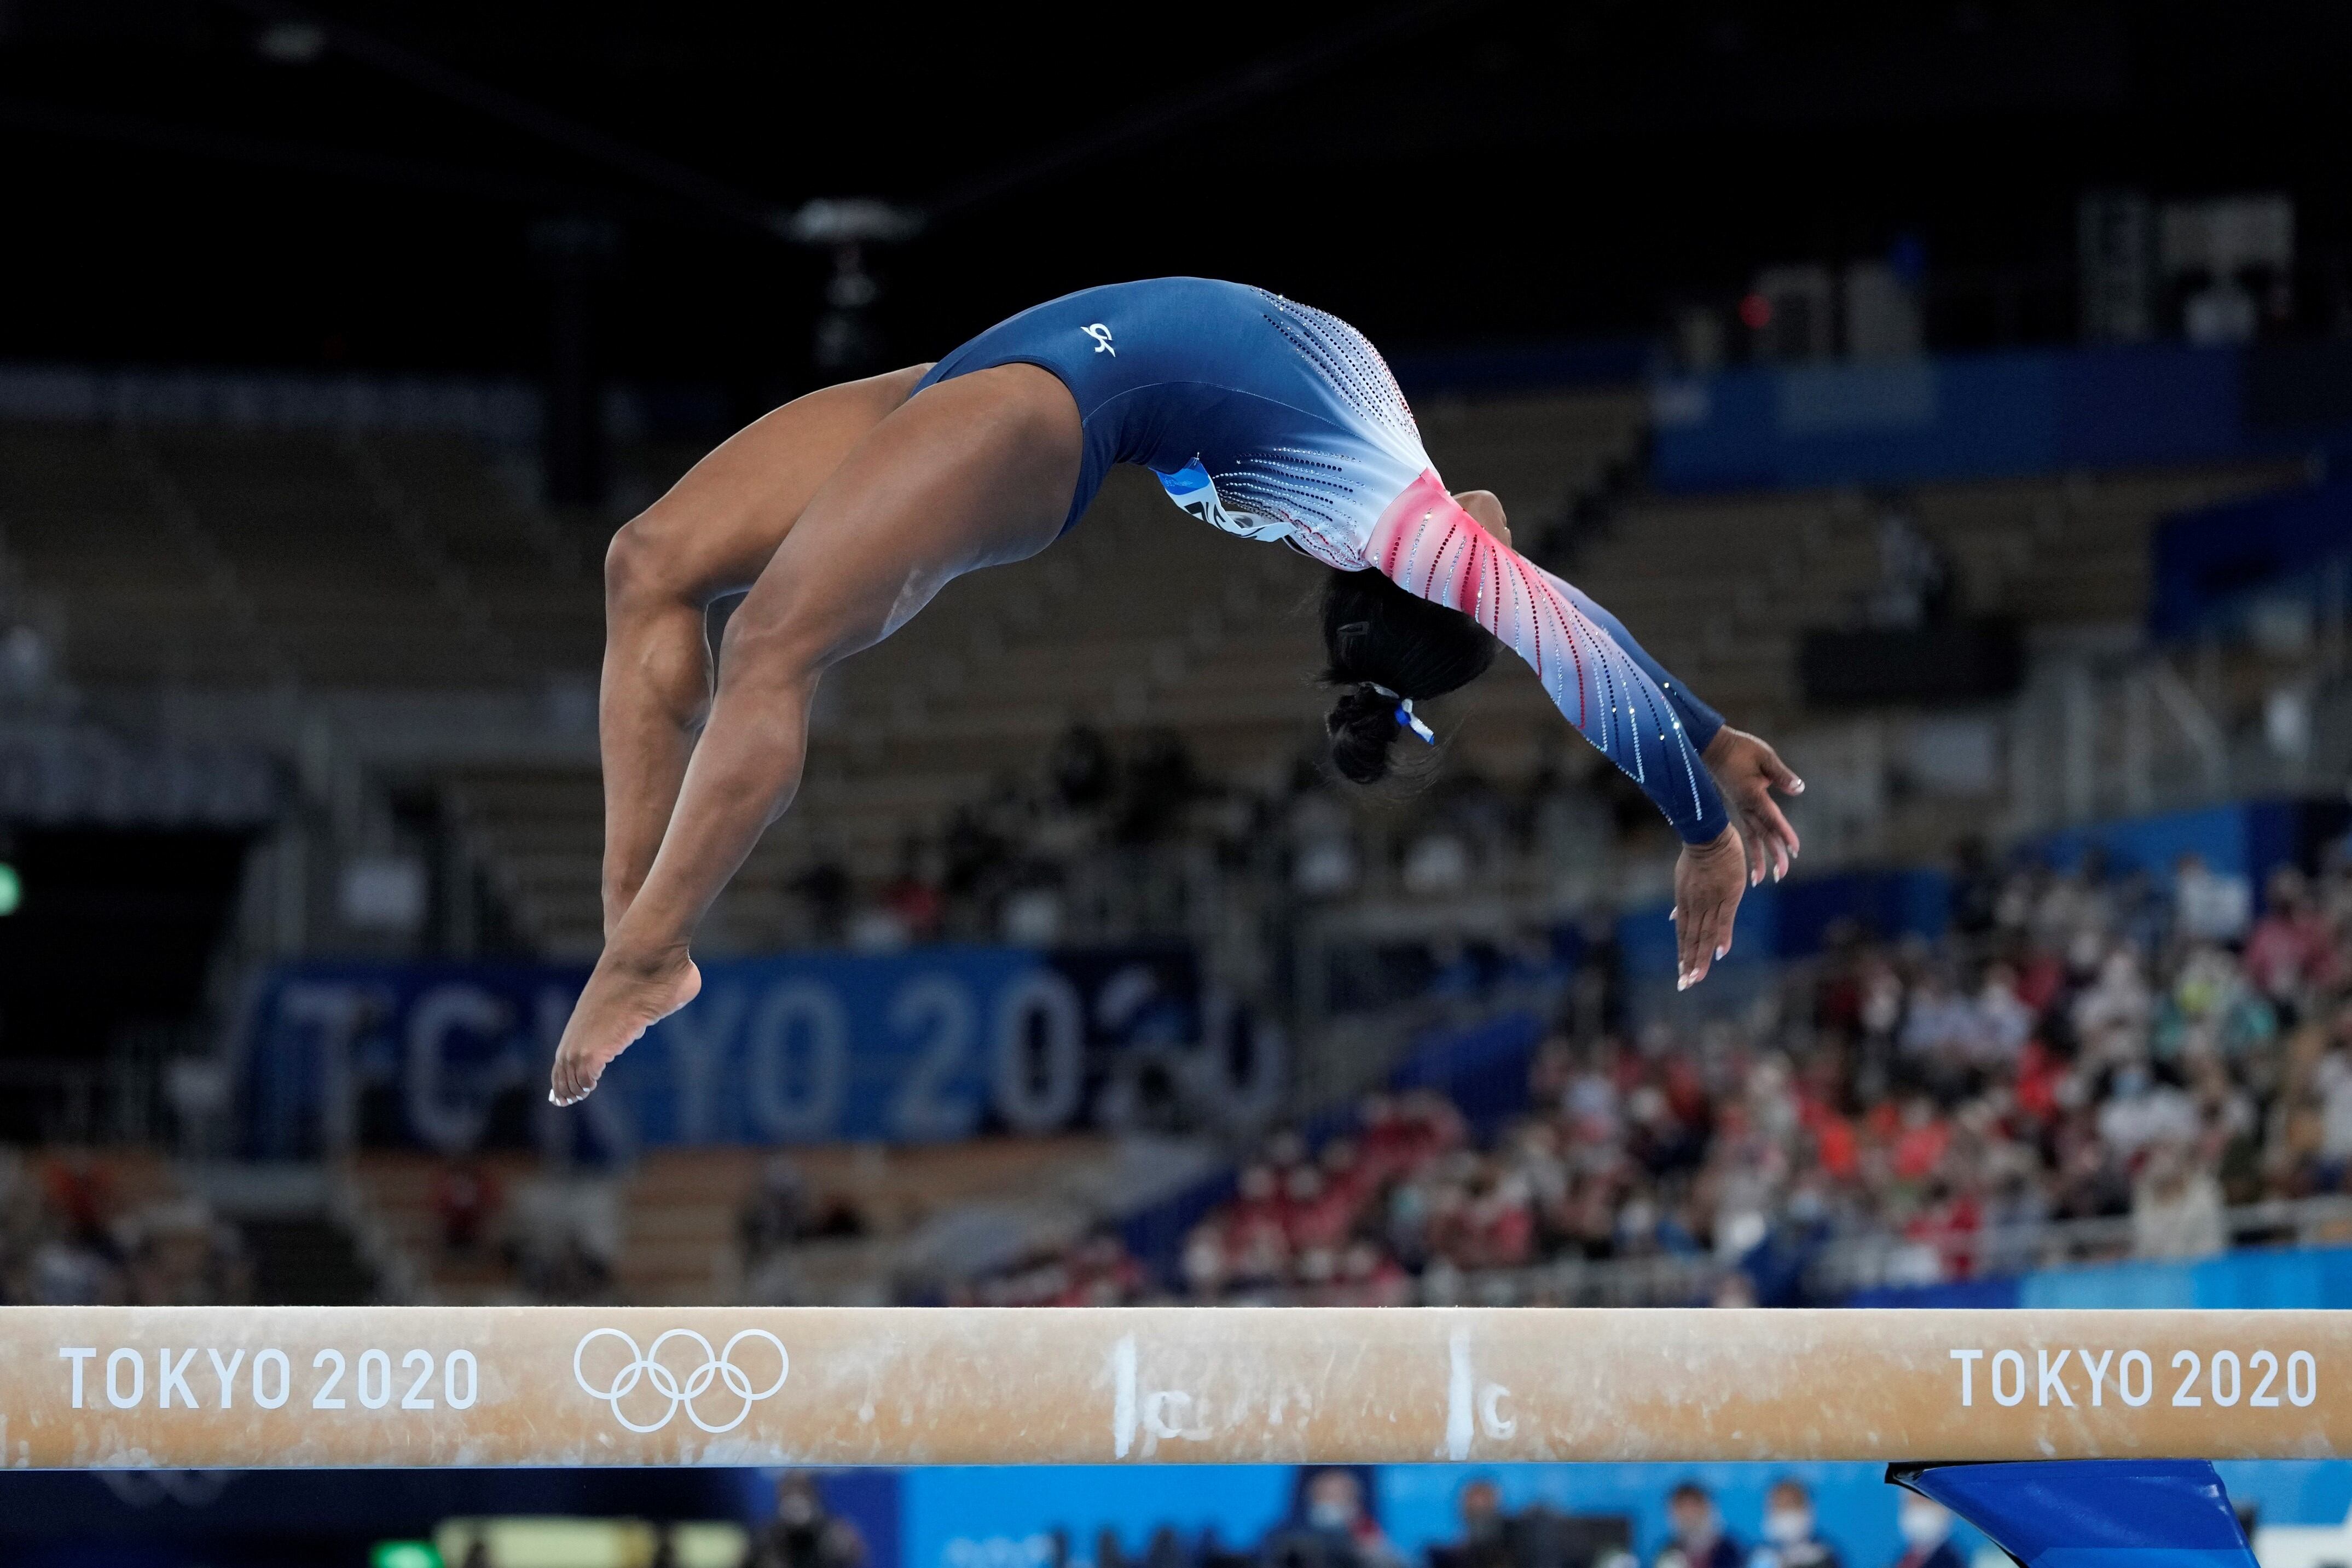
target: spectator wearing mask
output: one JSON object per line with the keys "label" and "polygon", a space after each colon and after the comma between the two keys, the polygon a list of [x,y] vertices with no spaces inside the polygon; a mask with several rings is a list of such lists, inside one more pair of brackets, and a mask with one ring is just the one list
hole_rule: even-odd
{"label": "spectator wearing mask", "polygon": [[1668,1518],[1674,1539],[1654,1560],[1654,1568],[1744,1568],[1746,1554],[1724,1529],[1721,1516],[1710,1493],[1695,1482],[1683,1482],[1668,1495]]}
{"label": "spectator wearing mask", "polygon": [[1816,1534],[1816,1517],[1808,1490],[1799,1481],[1784,1478],[1768,1491],[1762,1523],[1763,1541],[1749,1558],[1749,1568],[1843,1568],[1839,1552]]}
{"label": "spectator wearing mask", "polygon": [[798,1472],[787,1474],[777,1482],[775,1516],[758,1535],[750,1560],[751,1568],[866,1568],[867,1547],[853,1524],[828,1515],[813,1477]]}
{"label": "spectator wearing mask", "polygon": [[1316,1470],[1307,1478],[1302,1492],[1301,1522],[1269,1540],[1263,1558],[1270,1568],[1402,1568],[1400,1557],[1365,1508],[1361,1480],[1354,1470],[1337,1467]]}
{"label": "spectator wearing mask", "polygon": [[1906,1546],[1892,1568],[1967,1568],[1967,1562],[1951,1541],[1952,1517],[1948,1511],[1930,1499],[1906,1492],[1901,1500],[1898,1515],[1898,1528]]}

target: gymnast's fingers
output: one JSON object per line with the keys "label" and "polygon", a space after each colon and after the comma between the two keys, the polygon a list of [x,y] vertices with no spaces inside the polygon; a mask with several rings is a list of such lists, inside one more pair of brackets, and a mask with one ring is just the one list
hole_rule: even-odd
{"label": "gymnast's fingers", "polygon": [[1769,839],[1778,860],[1778,875],[1785,877],[1790,862],[1797,858],[1801,847],[1798,835],[1779,806],[1767,792],[1759,789],[1747,804],[1744,815],[1748,820],[1751,835]]}
{"label": "gymnast's fingers", "polygon": [[1678,903],[1672,916],[1676,926],[1677,967],[1677,990],[1684,989],[1690,986],[1697,955],[1700,951],[1703,923],[1695,910]]}
{"label": "gymnast's fingers", "polygon": [[1735,898],[1723,903],[1715,913],[1708,951],[1710,963],[1726,958],[1732,948],[1738,901]]}
{"label": "gymnast's fingers", "polygon": [[1688,923],[1689,936],[1685,945],[1687,955],[1684,962],[1685,977],[1677,988],[1686,989],[1702,982],[1711,968],[1717,946],[1716,934],[1719,925],[1719,906],[1711,905],[1696,913]]}

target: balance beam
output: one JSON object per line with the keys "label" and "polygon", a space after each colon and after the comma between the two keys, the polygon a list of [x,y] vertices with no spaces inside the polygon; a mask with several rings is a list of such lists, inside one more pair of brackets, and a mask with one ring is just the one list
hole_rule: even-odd
{"label": "balance beam", "polygon": [[2352,1454],[2352,1313],[2325,1312],[1474,1309],[34,1308],[0,1308],[0,1457],[16,1468],[976,1464],[1834,1459],[2303,1458]]}

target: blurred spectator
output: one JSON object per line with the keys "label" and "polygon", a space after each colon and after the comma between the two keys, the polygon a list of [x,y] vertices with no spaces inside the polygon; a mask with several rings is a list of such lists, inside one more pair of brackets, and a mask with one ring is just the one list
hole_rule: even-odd
{"label": "blurred spectator", "polygon": [[1749,1560],[1749,1568],[1842,1568],[1842,1560],[1836,1550],[1818,1536],[1815,1513],[1810,1493],[1803,1484],[1790,1478],[1777,1481],[1767,1494],[1762,1527],[1763,1539]]}
{"label": "blurred spectator", "polygon": [[908,835],[901,843],[898,869],[881,892],[881,905],[894,919],[907,940],[924,944],[938,939],[944,915],[944,903],[938,875],[929,862],[935,858],[929,844],[919,835]]}
{"label": "blurred spectator", "polygon": [[611,1179],[542,1175],[530,1181],[520,1181],[505,1210],[507,1243],[525,1288],[539,1301],[561,1302],[592,1302],[610,1300],[614,1261],[619,1255],[621,1230],[620,1192]]}
{"label": "blurred spectator", "polygon": [[2275,1002],[2294,1004],[2310,988],[2335,984],[2341,971],[2333,933],[2311,898],[2305,877],[2292,867],[2282,866],[2272,873],[2268,886],[2268,907],[2247,938],[2244,960],[2246,973],[2256,988]]}
{"label": "blurred spectator", "polygon": [[463,1159],[445,1164],[435,1184],[433,1203],[445,1250],[458,1254],[471,1253],[481,1246],[501,1199],[496,1177],[477,1161]]}
{"label": "blurred spectator", "polygon": [[1405,892],[1417,896],[1438,896],[1460,893],[1470,882],[1473,868],[1469,850],[1461,836],[1442,825],[1418,835],[1407,851],[1401,875]]}
{"label": "blurred spectator", "polygon": [[1686,1481],[1676,1486],[1668,1496],[1668,1519],[1673,1539],[1654,1561],[1654,1568],[1743,1568],[1745,1555],[1735,1540],[1727,1533],[1718,1510],[1707,1490],[1695,1482]]}
{"label": "blurred spectator", "polygon": [[1954,573],[1945,551],[1920,531],[1903,505],[1891,503],[1883,509],[1878,525],[1879,579],[1865,605],[1866,623],[1882,629],[1905,630],[1940,623],[1950,616],[1956,602]]}
{"label": "blurred spectator", "polygon": [[1303,1480],[1299,1519],[1294,1525],[1270,1536],[1260,1557],[1265,1568],[1401,1568],[1401,1559],[1366,1508],[1360,1478],[1354,1470],[1337,1467],[1311,1471]]}
{"label": "blurred spectator", "polygon": [[800,1472],[789,1472],[777,1481],[774,1515],[755,1536],[746,1568],[864,1568],[867,1555],[866,1544],[853,1524],[827,1513],[814,1478]]}
{"label": "blurred spectator", "polygon": [[1953,870],[1952,921],[1955,930],[1965,937],[1980,938],[1994,929],[1998,917],[2002,879],[1991,851],[1981,834],[1970,834],[1956,847]]}
{"label": "blurred spectator", "polygon": [[1174,1527],[1164,1522],[1153,1530],[1147,1542],[1139,1568],[1193,1568],[1190,1554]]}
{"label": "blurred spectator", "polygon": [[2251,920],[2251,888],[2246,879],[2211,872],[2202,856],[2192,852],[2181,855],[2176,864],[2174,894],[2179,934],[2192,942],[2230,943],[2244,937]]}
{"label": "blurred spectator", "polygon": [[1461,1532],[1454,1542],[1429,1548],[1430,1568],[1523,1568],[1511,1536],[1496,1482],[1481,1477],[1463,1486],[1456,1502]]}
{"label": "blurred spectator", "polygon": [[803,1234],[812,1208],[809,1195],[798,1168],[787,1155],[771,1155],[763,1165],[760,1179],[739,1218],[739,1233],[745,1253],[756,1256],[788,1245]]}
{"label": "blurred spectator", "polygon": [[1929,1499],[1906,1491],[1898,1508],[1898,1527],[1906,1545],[1891,1568],[1968,1568],[1967,1563],[1950,1539],[1954,1516],[1941,1505]]}
{"label": "blurred spectator", "polygon": [[89,1149],[72,1148],[52,1157],[46,1166],[45,1180],[47,1200],[72,1239],[95,1244],[103,1240],[114,1210],[114,1185],[111,1174]]}
{"label": "blurred spectator", "polygon": [[2177,1087],[2158,1081],[2145,1061],[2134,1061],[2117,1069],[2110,1082],[2109,1096],[2098,1112],[2097,1133],[2109,1150],[2131,1159],[2159,1142],[2185,1142],[2196,1136],[2200,1123],[2194,1103]]}
{"label": "blurred spectator", "polygon": [[2186,1141],[2174,1139],[2158,1144],[2149,1151],[2134,1188],[2131,1214],[2134,1255],[2142,1258],[2194,1259],[2220,1252],[2229,1245],[2220,1184]]}

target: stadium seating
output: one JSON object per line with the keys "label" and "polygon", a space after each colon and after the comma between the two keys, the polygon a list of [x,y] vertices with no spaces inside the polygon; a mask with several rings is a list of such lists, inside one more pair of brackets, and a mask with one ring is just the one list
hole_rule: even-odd
{"label": "stadium seating", "polygon": [[0,428],[0,542],[32,587],[61,598],[68,607],[67,668],[84,685],[162,681],[183,685],[461,688],[530,684],[550,673],[593,667],[600,640],[601,609],[588,540],[502,490],[478,448],[456,437],[334,438],[323,434],[183,430],[158,433],[45,425]]}
{"label": "stadium seating", "polygon": [[[651,1304],[743,1301],[868,1301],[975,1258],[992,1263],[1021,1250],[1066,1245],[1097,1218],[1070,1194],[1100,1188],[1100,1172],[1118,1156],[1108,1138],[1076,1136],[909,1146],[818,1145],[789,1152],[731,1147],[655,1150],[617,1173],[550,1171],[533,1154],[503,1151],[455,1161],[420,1151],[374,1150],[352,1164],[358,1222],[379,1231],[401,1258],[420,1298],[455,1303],[524,1301],[538,1295]],[[474,1234],[452,1245],[450,1183],[460,1176],[482,1194]],[[762,1198],[790,1212],[779,1234],[752,1223]]]}
{"label": "stadium seating", "polygon": [[[17,426],[0,432],[0,545],[27,583],[68,606],[67,670],[78,683],[343,690],[587,689],[601,651],[601,524],[531,506],[484,450],[458,437]],[[843,665],[820,695],[803,790],[713,913],[711,947],[752,950],[808,935],[795,877],[827,860],[865,887],[891,875],[909,834],[936,835],[949,812],[1005,778],[1034,779],[1052,739],[1080,717],[1117,736],[1163,726],[1180,734],[1202,774],[1258,787],[1276,781],[1318,736],[1316,565],[1290,552],[1246,546],[1177,517],[1144,475],[1116,473],[1083,527],[1040,560],[959,580],[895,637]],[[1859,493],[1633,498],[1565,567],[1671,667],[1741,724],[1784,737],[1801,726],[1793,653],[1805,628],[1843,621],[1871,585],[1877,516]],[[2277,465],[1930,486],[1905,498],[1916,523],[1957,565],[1966,608],[2055,630],[2133,624],[2147,602],[2146,532],[2167,512],[2293,481],[2300,470]],[[443,797],[526,938],[551,955],[591,953],[599,940],[600,787],[586,761],[461,761],[441,771]],[[1543,537],[1607,473],[1637,455],[1644,414],[1636,394],[1610,392],[1432,402],[1422,413],[1430,449],[1450,481],[1501,493],[1524,539]],[[1478,687],[1438,709],[1456,761],[1506,780],[1524,777],[1559,741],[1544,696],[1529,674],[1507,659]],[[664,451],[631,460],[665,477],[688,455]]]}

